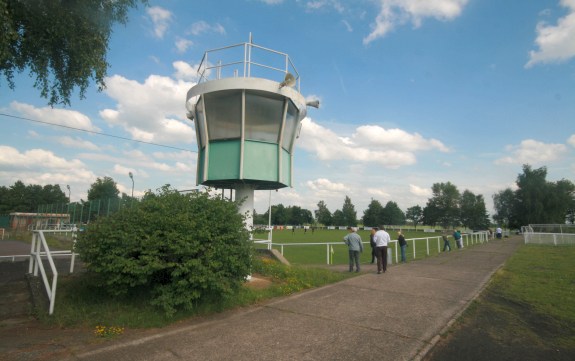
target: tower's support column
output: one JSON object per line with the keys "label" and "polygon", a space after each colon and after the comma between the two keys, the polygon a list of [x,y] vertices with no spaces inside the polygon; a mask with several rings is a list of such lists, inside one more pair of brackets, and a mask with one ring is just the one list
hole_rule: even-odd
{"label": "tower's support column", "polygon": [[246,228],[250,233],[250,238],[252,233],[253,227],[253,220],[254,198],[254,189],[252,186],[244,184],[238,184],[235,189],[235,201],[243,201],[239,209],[240,214],[246,215],[245,224]]}

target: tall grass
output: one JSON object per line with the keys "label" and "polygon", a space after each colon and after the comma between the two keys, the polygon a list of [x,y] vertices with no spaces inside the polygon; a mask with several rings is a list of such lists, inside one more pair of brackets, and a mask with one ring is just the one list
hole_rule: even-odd
{"label": "tall grass", "polygon": [[139,328],[162,327],[181,320],[196,316],[208,315],[230,309],[254,304],[272,298],[289,294],[313,287],[318,287],[354,276],[354,274],[335,272],[329,270],[295,266],[289,267],[272,260],[254,257],[253,271],[264,277],[270,278],[273,282],[268,287],[260,289],[248,287],[242,287],[232,294],[224,298],[218,298],[207,295],[197,302],[192,310],[179,310],[173,317],[167,317],[164,313],[149,304],[150,296],[146,289],[135,290],[124,297],[112,297],[96,286],[96,279],[88,273],[78,274],[61,278],[58,287],[58,294],[54,314],[49,316],[43,311],[38,311],[38,316],[43,322],[64,327],[82,327],[95,328],[105,326],[109,327],[114,326],[125,328]]}

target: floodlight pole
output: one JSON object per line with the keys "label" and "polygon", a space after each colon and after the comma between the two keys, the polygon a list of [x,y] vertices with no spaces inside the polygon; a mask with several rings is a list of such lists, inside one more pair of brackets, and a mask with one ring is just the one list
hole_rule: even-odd
{"label": "floodlight pole", "polygon": [[131,172],[129,172],[129,177],[131,178],[132,182],[132,187],[131,198],[133,198],[134,186],[134,182],[133,173]]}
{"label": "floodlight pole", "polygon": [[69,197],[68,197],[69,199],[69,203],[71,203],[71,190],[70,185],[67,185],[67,189],[69,193]]}

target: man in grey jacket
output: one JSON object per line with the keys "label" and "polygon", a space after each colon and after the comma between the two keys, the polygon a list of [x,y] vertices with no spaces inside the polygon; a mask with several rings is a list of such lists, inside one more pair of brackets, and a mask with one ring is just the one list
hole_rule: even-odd
{"label": "man in grey jacket", "polygon": [[343,238],[345,243],[348,247],[349,253],[349,272],[352,272],[354,263],[356,267],[356,272],[360,272],[360,253],[363,252],[363,246],[361,237],[357,234],[355,228],[351,227],[346,227],[349,233]]}

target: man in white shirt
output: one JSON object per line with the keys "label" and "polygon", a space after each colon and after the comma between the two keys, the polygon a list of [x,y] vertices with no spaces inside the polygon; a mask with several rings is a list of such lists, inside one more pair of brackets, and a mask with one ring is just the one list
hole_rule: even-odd
{"label": "man in white shirt", "polygon": [[391,240],[390,236],[384,229],[384,225],[379,228],[375,227],[376,231],[374,235],[375,246],[376,256],[377,260],[378,274],[382,274],[382,270],[385,274],[387,267],[387,250],[388,244]]}

